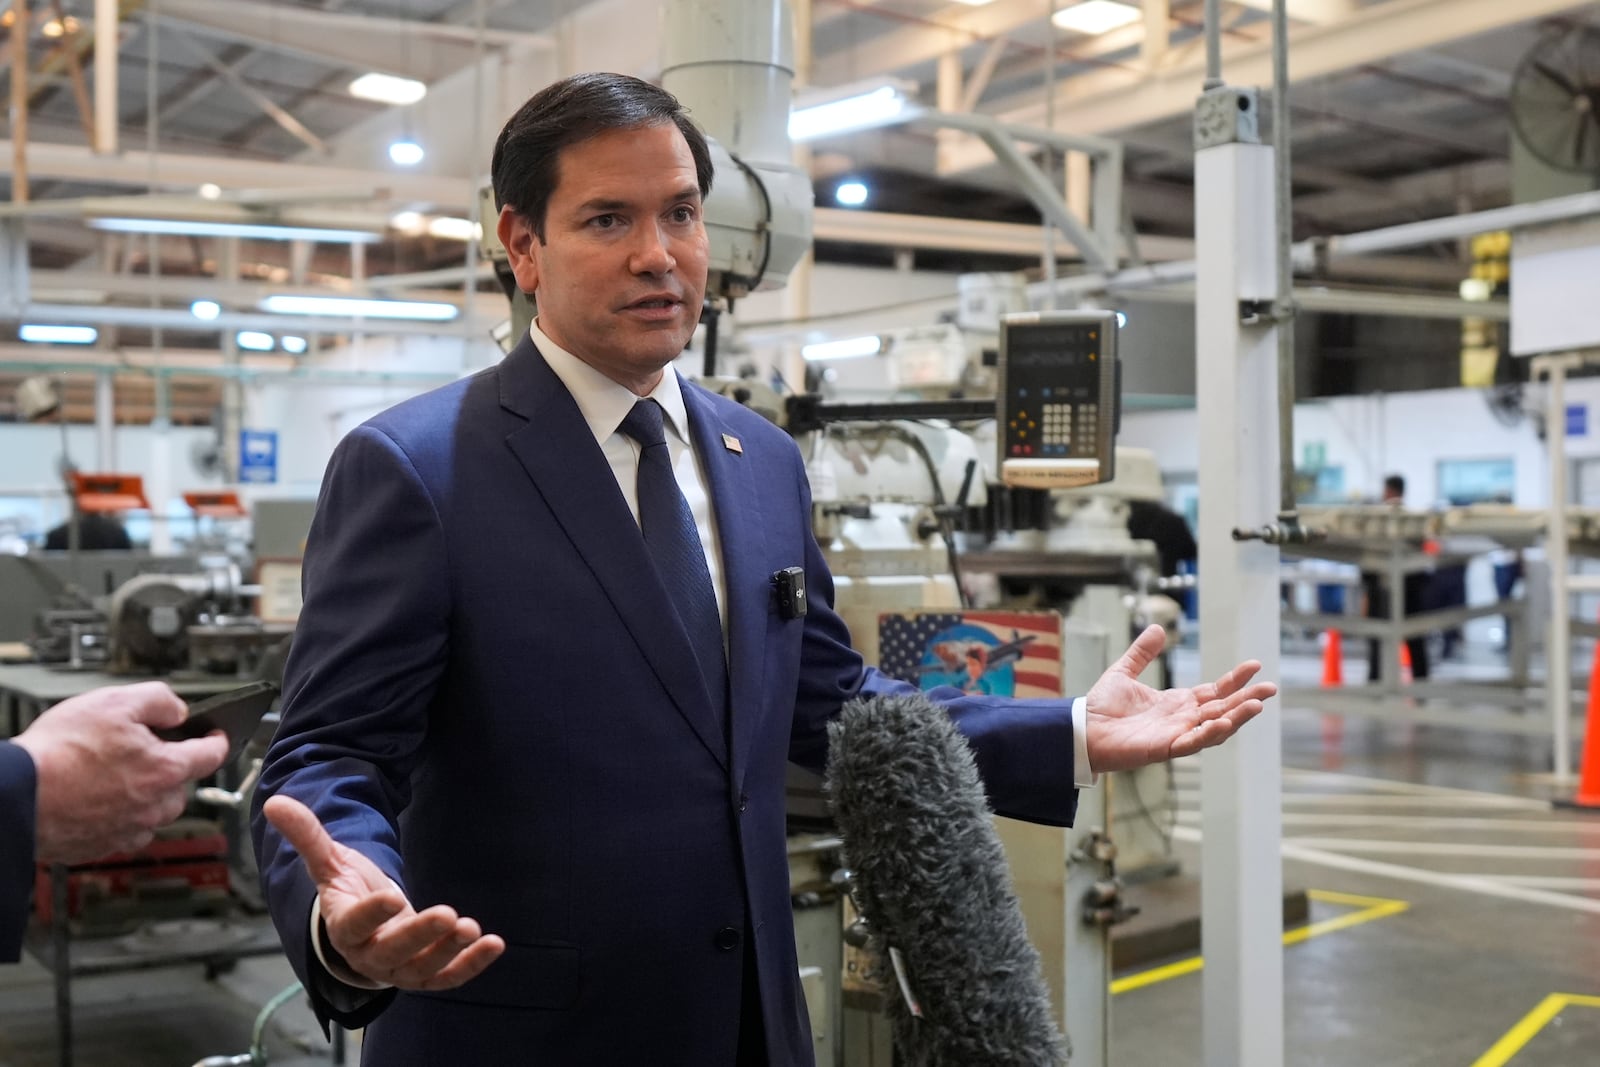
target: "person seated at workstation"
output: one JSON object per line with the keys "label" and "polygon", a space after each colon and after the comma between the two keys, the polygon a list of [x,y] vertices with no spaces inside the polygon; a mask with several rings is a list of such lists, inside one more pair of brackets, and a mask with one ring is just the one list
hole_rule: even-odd
{"label": "person seated at workstation", "polygon": [[[78,549],[88,551],[131,550],[133,546],[130,537],[125,528],[118,520],[102,513],[88,512],[79,515]],[[45,551],[69,551],[71,540],[71,518],[48,531],[44,546]]]}

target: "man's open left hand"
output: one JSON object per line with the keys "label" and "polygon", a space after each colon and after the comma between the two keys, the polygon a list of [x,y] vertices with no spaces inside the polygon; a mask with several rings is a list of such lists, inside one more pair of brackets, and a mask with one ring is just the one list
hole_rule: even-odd
{"label": "man's open left hand", "polygon": [[1259,661],[1244,661],[1216,681],[1189,688],[1157,690],[1139,681],[1138,676],[1160,653],[1165,645],[1163,628],[1154,625],[1146,628],[1118,661],[1101,676],[1086,697],[1087,743],[1090,766],[1095,773],[1127,770],[1190,754],[1223,742],[1263,709],[1263,702],[1278,693],[1275,683],[1251,681],[1261,668]]}

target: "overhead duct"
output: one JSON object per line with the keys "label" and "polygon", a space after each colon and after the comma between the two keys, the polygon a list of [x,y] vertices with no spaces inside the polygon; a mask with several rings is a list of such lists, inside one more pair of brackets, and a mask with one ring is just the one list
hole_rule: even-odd
{"label": "overhead duct", "polygon": [[711,5],[695,0],[667,0],[662,10],[662,85],[688,107],[695,122],[714,140],[711,146],[716,178],[705,211],[710,248],[710,291],[737,298],[752,290],[781,287],[811,243],[813,194],[809,176],[793,165],[788,125],[794,73],[793,24],[784,0],[721,0]]}

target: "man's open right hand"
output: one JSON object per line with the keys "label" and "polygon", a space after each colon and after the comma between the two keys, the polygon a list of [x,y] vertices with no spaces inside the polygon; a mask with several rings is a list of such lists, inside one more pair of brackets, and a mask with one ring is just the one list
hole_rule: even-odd
{"label": "man's open right hand", "polygon": [[477,976],[504,951],[504,941],[497,935],[483,934],[477,922],[442,904],[417,912],[390,878],[366,856],[333,840],[308,807],[281,794],[265,801],[264,814],[300,854],[319,892],[320,912],[331,944],[354,973],[373,982],[406,990],[438,990],[456,987]]}

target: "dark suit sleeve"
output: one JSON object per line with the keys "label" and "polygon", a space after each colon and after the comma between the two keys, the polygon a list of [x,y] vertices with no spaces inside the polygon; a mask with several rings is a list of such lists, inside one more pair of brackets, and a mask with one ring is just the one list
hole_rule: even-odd
{"label": "dark suit sleeve", "polygon": [[0,740],[0,964],[20,960],[22,938],[26,927],[34,875],[37,772],[31,757],[22,747]]}
{"label": "dark suit sleeve", "polygon": [[282,722],[267,755],[253,805],[252,832],[269,907],[292,965],[310,993],[317,1016],[351,1028],[364,1026],[392,1001],[393,993],[353,992],[332,982],[313,954],[308,918],[316,890],[300,858],[260,813],[264,800],[280,792],[306,803],[336,840],[365,854],[404,888],[397,819],[410,800],[410,779],[425,735],[429,706],[444,667],[450,614],[445,541],[431,497],[404,450],[382,431],[362,426],[342,441],[331,459],[308,540],[303,572],[304,602],[286,668]]}
{"label": "dark suit sleeve", "polygon": [[[922,694],[943,706],[972,747],[992,810],[999,815],[1050,825],[1071,826],[1077,803],[1070,699],[1019,699],[963,693],[954,687],[940,687]],[[820,773],[826,760],[826,724],[849,700],[859,697],[916,693],[919,689],[866,666],[851,645],[847,626],[833,609],[834,583],[810,530],[811,500],[808,484],[796,453],[801,516],[805,527],[805,565],[810,604],[805,620],[800,678],[789,758],[802,766]]]}

